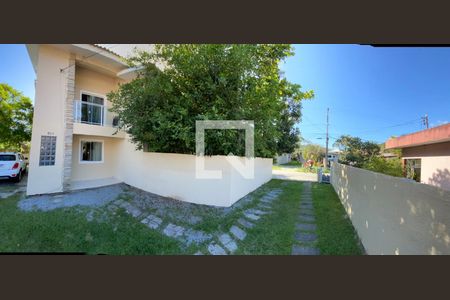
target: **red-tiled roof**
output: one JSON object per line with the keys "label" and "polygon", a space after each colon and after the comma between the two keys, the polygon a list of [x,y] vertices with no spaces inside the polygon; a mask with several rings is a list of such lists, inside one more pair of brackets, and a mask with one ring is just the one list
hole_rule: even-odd
{"label": "red-tiled roof", "polygon": [[385,146],[386,149],[399,148],[404,148],[416,146],[436,143],[450,141],[450,123],[424,130],[394,138],[392,138],[386,141]]}

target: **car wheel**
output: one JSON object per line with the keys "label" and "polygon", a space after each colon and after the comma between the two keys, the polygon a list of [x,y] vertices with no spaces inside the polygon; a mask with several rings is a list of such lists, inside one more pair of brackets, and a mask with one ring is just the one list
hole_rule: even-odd
{"label": "car wheel", "polygon": [[22,171],[19,171],[19,172],[15,179],[13,180],[16,182],[20,182],[22,178]]}

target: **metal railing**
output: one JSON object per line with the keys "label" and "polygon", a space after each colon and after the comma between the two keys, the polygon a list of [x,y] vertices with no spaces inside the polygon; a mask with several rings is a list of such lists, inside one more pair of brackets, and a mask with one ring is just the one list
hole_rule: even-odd
{"label": "metal railing", "polygon": [[86,102],[78,100],[74,100],[74,122],[94,125],[105,126],[105,109],[104,105]]}

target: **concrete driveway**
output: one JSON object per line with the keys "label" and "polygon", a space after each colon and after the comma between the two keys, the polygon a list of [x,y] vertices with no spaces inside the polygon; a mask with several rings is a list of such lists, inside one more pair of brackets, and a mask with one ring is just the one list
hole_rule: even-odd
{"label": "concrete driveway", "polygon": [[8,180],[0,179],[0,199],[3,199],[11,196],[17,193],[26,191],[27,179],[27,173],[18,184],[12,181]]}
{"label": "concrete driveway", "polygon": [[295,169],[293,168],[288,168],[290,167],[284,168],[284,167],[280,170],[272,170],[272,178],[277,179],[287,180],[302,181],[317,182],[317,174],[315,173],[307,173],[295,171]]}

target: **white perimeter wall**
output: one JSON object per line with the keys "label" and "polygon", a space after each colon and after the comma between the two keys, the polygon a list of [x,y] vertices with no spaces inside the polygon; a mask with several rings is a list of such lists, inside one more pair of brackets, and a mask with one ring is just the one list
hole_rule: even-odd
{"label": "white perimeter wall", "polygon": [[157,153],[150,152],[136,151],[133,146],[127,139],[120,143],[118,154],[118,169],[116,177],[123,182],[146,191],[180,200],[194,203],[228,207],[247,194],[270,180],[272,176],[272,159],[255,158],[255,179],[245,179],[233,169],[226,160],[226,156],[218,156],[206,157],[205,169],[210,170],[222,170],[222,179],[196,179],[195,174],[195,156],[183,154]]}
{"label": "white perimeter wall", "polygon": [[333,162],[331,172],[331,182],[350,218],[368,254],[450,254],[450,192],[436,187],[369,171],[339,164]]}
{"label": "white perimeter wall", "polygon": [[283,153],[285,154],[283,154],[279,156],[278,155],[276,161],[277,165],[283,164],[287,164],[287,163],[291,162],[291,154]]}

